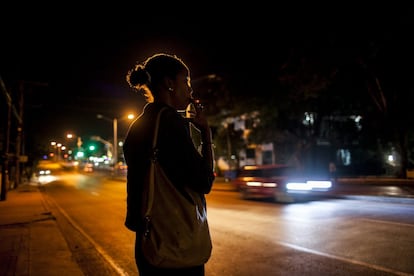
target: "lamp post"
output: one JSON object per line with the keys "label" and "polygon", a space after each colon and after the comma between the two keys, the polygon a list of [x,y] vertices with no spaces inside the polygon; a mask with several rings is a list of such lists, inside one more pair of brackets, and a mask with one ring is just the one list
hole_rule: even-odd
{"label": "lamp post", "polygon": [[[116,165],[118,162],[118,120],[116,117],[112,119],[109,118],[101,114],[97,114],[97,118],[99,119],[103,119],[112,122],[113,126],[113,136],[112,155],[113,155],[112,158],[113,165]],[[128,115],[126,118],[130,120],[134,118],[134,115],[132,114],[128,114]]]}
{"label": "lamp post", "polygon": [[55,141],[53,141],[49,144],[52,146],[53,150],[53,154],[49,155],[52,157],[53,157],[53,161],[55,161],[56,163],[57,159],[57,142]]}
{"label": "lamp post", "polygon": [[117,128],[118,130],[117,118],[114,118],[113,121],[113,134],[114,136],[113,141],[114,139],[113,148],[113,163],[115,166],[118,162],[118,143],[117,138],[118,132]]}
{"label": "lamp post", "polygon": [[[74,157],[73,152],[74,154],[75,148],[75,144],[74,140],[75,136],[72,132],[70,132],[66,134],[66,142],[68,146],[67,149],[67,157],[68,161],[73,161]],[[77,138],[80,139],[80,137]],[[79,152],[79,149],[78,150]]]}
{"label": "lamp post", "polygon": [[118,128],[117,123],[117,118],[115,118],[111,119],[101,114],[97,114],[97,118],[99,119],[103,119],[112,122],[113,126],[113,135],[112,154],[112,162],[114,166],[117,162],[117,137],[118,133],[117,128]]}

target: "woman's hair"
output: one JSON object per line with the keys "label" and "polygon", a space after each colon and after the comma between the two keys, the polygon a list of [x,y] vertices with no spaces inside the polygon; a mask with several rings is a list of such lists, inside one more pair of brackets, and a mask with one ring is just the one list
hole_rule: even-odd
{"label": "woman's hair", "polygon": [[152,102],[159,94],[159,90],[166,76],[172,79],[176,78],[177,74],[185,70],[189,71],[187,65],[179,58],[177,56],[163,53],[159,53],[148,58],[144,63],[135,65],[134,68],[128,71],[126,78],[128,84],[138,92],[143,94],[148,102]]}

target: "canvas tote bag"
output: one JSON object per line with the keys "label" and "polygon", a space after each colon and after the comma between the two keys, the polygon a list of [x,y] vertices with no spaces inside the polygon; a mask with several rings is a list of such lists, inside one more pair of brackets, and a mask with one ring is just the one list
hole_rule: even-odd
{"label": "canvas tote bag", "polygon": [[150,168],[144,190],[144,209],[145,230],[142,236],[142,247],[144,255],[148,262],[157,267],[170,268],[181,268],[201,265],[207,262],[211,256],[212,248],[212,244],[207,217],[204,195],[195,192],[189,189],[184,190],[185,196],[170,181],[157,160],[157,141],[159,122],[161,114],[164,109],[161,109],[157,117],[153,141],[153,153]]}

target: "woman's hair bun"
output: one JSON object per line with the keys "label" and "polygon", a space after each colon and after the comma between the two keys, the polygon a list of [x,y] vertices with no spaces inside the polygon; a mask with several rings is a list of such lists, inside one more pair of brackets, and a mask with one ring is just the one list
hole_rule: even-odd
{"label": "woman's hair bun", "polygon": [[135,68],[130,71],[129,72],[127,75],[127,80],[130,86],[133,87],[137,87],[151,83],[150,82],[150,76],[148,72],[141,66],[143,65],[137,65]]}

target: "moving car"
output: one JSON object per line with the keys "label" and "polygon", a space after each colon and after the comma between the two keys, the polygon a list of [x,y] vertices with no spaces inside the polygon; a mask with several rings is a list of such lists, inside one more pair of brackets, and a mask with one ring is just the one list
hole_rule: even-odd
{"label": "moving car", "polygon": [[31,179],[33,182],[37,182],[39,184],[46,184],[50,182],[54,181],[57,179],[57,175],[63,170],[62,165],[56,162],[45,160],[41,160],[37,164]]}
{"label": "moving car", "polygon": [[306,173],[296,167],[282,164],[266,165],[245,166],[238,171],[236,176],[231,182],[235,189],[240,192],[243,199],[258,198],[268,198],[280,202],[293,202],[301,199],[305,199],[317,196],[328,194],[332,187],[332,182],[327,174],[322,174],[318,175],[314,174]]}
{"label": "moving car", "polygon": [[84,168],[83,166],[83,171],[86,172],[88,172],[89,173],[94,171],[94,165],[91,163],[85,163]]}

